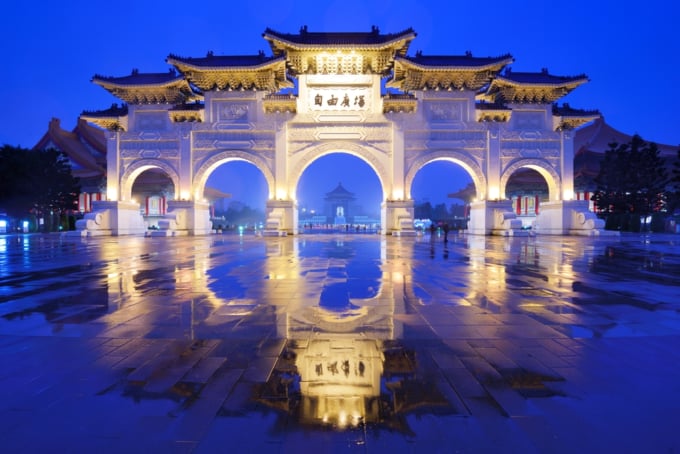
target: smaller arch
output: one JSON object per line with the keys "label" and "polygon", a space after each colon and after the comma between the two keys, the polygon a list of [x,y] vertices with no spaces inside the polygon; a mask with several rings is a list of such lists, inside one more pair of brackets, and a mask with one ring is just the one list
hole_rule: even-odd
{"label": "smaller arch", "polygon": [[226,162],[238,160],[247,162],[253,165],[261,171],[264,176],[267,183],[268,195],[269,199],[273,198],[275,186],[273,173],[265,161],[257,156],[253,154],[239,150],[226,150],[213,155],[203,163],[199,167],[195,172],[193,185],[194,197],[200,197],[203,193],[205,186],[210,175],[217,167]]}
{"label": "smaller arch", "polygon": [[505,191],[509,180],[513,173],[522,168],[529,168],[538,172],[547,181],[549,196],[549,200],[554,201],[560,200],[560,196],[561,178],[557,171],[544,160],[536,159],[519,159],[508,165],[501,176],[500,182],[502,193],[500,198],[505,198]]}
{"label": "smaller arch", "polygon": [[178,199],[179,183],[179,176],[174,167],[163,161],[155,159],[142,159],[135,162],[125,169],[125,171],[121,177],[120,189],[120,193],[123,200],[131,200],[132,196],[132,188],[135,181],[140,174],[149,169],[156,168],[163,170],[170,179],[172,180],[174,188],[174,198]]}
{"label": "smaller arch", "polygon": [[407,171],[405,179],[405,192],[410,200],[411,192],[413,182],[418,171],[429,163],[442,160],[456,163],[465,169],[472,179],[474,184],[478,200],[483,200],[486,196],[487,181],[483,171],[473,159],[467,154],[459,151],[443,150],[436,150],[420,157],[414,161]]}

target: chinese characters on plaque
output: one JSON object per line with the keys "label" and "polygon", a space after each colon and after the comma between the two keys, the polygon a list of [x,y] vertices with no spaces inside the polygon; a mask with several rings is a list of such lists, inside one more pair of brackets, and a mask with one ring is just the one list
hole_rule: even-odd
{"label": "chinese characters on plaque", "polygon": [[367,95],[365,91],[335,90],[316,91],[312,96],[313,102],[313,109],[318,110],[365,110],[367,107]]}

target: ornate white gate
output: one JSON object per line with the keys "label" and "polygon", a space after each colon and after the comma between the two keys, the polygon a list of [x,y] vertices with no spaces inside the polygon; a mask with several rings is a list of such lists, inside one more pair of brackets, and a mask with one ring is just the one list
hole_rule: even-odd
{"label": "ornate white gate", "polygon": [[144,233],[137,202],[132,199],[132,184],[141,173],[152,168],[161,170],[174,184],[175,194],[168,203],[168,212],[155,235],[204,234],[211,232],[208,203],[202,198],[207,179],[216,166],[232,160],[244,160],[256,166],[266,178],[269,192],[266,232],[272,234],[297,233],[296,187],[306,167],[328,153],[348,153],[365,161],[378,177],[383,192],[382,232],[403,235],[413,234],[412,182],[418,170],[432,161],[447,160],[463,166],[474,182],[477,197],[471,206],[470,232],[478,234],[520,234],[522,224],[515,218],[504,191],[511,174],[521,168],[535,169],[546,179],[550,201],[543,204],[537,227],[539,232],[558,234],[595,232],[600,227],[582,202],[573,201],[573,128],[595,118],[596,114],[555,106],[557,100],[588,79],[584,76],[558,77],[544,71],[533,73],[513,73],[506,68],[513,60],[509,54],[496,57],[407,55],[410,42],[417,36],[412,29],[385,35],[375,28],[366,33],[312,33],[305,26],[295,35],[266,30],[264,36],[271,46],[272,55],[184,57],[170,55],[167,60],[173,68],[166,74],[142,74],[135,71],[127,77],[94,77],[93,81],[127,102],[127,109],[89,113],[82,117],[108,129],[107,200],[95,203],[95,212],[77,224],[80,235]]}

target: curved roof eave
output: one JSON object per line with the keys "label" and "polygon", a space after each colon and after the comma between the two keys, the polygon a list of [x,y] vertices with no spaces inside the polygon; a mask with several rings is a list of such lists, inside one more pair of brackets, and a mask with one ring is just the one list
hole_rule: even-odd
{"label": "curved roof eave", "polygon": [[243,71],[264,70],[276,66],[285,65],[285,56],[281,56],[253,65],[246,65],[232,66],[228,65],[212,66],[206,66],[198,65],[173,57],[168,57],[166,61],[171,64],[177,67],[180,71],[184,71],[183,67],[193,71],[201,71],[205,72],[210,71]]}

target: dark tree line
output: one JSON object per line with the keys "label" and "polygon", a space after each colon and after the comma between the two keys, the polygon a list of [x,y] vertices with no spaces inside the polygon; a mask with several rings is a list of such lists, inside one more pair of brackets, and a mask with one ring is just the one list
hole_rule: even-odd
{"label": "dark tree line", "polygon": [[649,228],[656,231],[662,231],[665,217],[678,207],[678,188],[680,184],[680,164],[675,161],[675,177],[670,177],[668,168],[655,143],[646,142],[636,134],[628,144],[611,143],[600,164],[600,171],[595,180],[597,189],[592,198],[596,205],[599,215],[604,218],[608,229],[638,231],[648,229],[646,220],[651,218],[652,222]]}
{"label": "dark tree line", "polygon": [[430,202],[425,202],[414,205],[414,217],[417,219],[429,219],[433,221],[448,221],[452,222],[457,219],[463,218],[465,215],[465,206],[456,204],[452,204],[447,208],[446,204],[442,203],[433,206]]}
{"label": "dark tree line", "polygon": [[[41,150],[27,149],[5,145],[0,148],[0,210],[6,213],[9,217],[18,219],[28,217],[36,219],[64,215],[77,208],[77,200],[80,188],[78,179],[72,176],[70,164],[64,153],[55,149]],[[48,219],[45,229],[52,230]]]}
{"label": "dark tree line", "polygon": [[218,211],[214,214],[224,218],[224,222],[214,221],[214,228],[221,228],[226,229],[234,227],[238,225],[253,225],[264,221],[266,215],[262,211],[243,204],[239,202],[231,203],[226,211]]}

